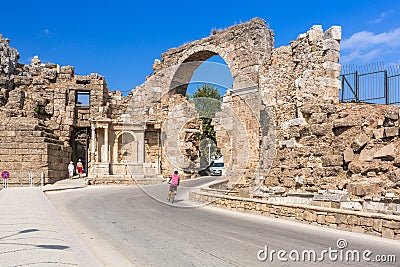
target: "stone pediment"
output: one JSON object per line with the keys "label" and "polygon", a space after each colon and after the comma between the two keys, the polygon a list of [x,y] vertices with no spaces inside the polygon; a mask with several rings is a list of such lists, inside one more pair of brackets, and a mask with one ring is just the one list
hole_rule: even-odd
{"label": "stone pediment", "polygon": [[91,121],[111,121],[111,120],[110,118],[106,118],[102,116],[98,116],[96,117],[88,119]]}
{"label": "stone pediment", "polygon": [[89,120],[92,127],[108,127],[108,125],[113,121],[109,118],[105,118],[101,116],[97,116],[97,117],[90,119]]}

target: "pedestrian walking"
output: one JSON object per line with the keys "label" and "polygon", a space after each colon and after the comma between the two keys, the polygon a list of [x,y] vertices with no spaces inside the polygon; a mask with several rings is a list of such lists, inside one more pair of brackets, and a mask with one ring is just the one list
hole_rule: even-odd
{"label": "pedestrian walking", "polygon": [[76,167],[77,173],[78,171],[78,173],[80,179],[83,171],[83,165],[80,158],[79,160],[78,158],[78,161]]}
{"label": "pedestrian walking", "polygon": [[69,179],[73,179],[74,169],[74,165],[72,161],[71,161],[68,166]]}

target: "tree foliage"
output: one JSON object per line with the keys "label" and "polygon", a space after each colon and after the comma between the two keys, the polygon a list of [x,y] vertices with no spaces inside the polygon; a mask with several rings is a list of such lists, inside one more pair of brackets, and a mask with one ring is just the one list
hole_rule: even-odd
{"label": "tree foliage", "polygon": [[204,84],[198,87],[197,91],[193,95],[193,100],[197,112],[201,118],[213,118],[215,115],[215,113],[221,110],[221,96],[218,90],[215,86],[208,84]]}
{"label": "tree foliage", "polygon": [[199,97],[210,98],[220,100],[221,96],[219,92],[218,88],[213,85],[209,84],[203,84],[203,85],[198,87],[196,92],[193,94],[193,98],[201,98]]}
{"label": "tree foliage", "polygon": [[[200,140],[209,139],[216,144],[216,134],[212,125],[211,126],[212,119],[215,115],[216,112],[221,111],[221,96],[217,87],[209,84],[204,84],[198,87],[196,92],[193,95],[193,102],[195,103],[195,107],[202,121],[202,134]],[[205,151],[201,151],[202,154],[207,152]]]}

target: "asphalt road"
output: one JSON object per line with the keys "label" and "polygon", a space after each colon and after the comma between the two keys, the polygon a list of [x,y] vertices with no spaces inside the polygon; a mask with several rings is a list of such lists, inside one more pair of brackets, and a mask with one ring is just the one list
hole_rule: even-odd
{"label": "asphalt road", "polygon": [[[399,266],[400,258],[400,242],[364,235],[324,228],[288,221],[230,211],[204,206],[190,207],[193,203],[186,201],[187,192],[196,188],[194,187],[210,181],[205,179],[183,183],[179,189],[176,206],[172,206],[165,203],[168,184],[141,187],[94,187],[49,193],[48,197],[66,220],[105,266],[344,266]],[[367,262],[362,259],[362,253],[368,249],[373,253],[365,255],[374,260],[376,255],[395,255],[397,262],[387,263]],[[345,261],[346,253],[357,250],[361,258],[361,261]],[[313,254],[305,250],[315,251],[317,260],[323,257],[324,261],[310,261],[308,256]],[[338,239],[345,239],[347,246],[340,250],[337,245]],[[268,247],[268,258],[262,262],[258,257],[265,258],[264,250]],[[280,257],[288,261],[278,260],[278,250],[284,250]],[[298,251],[300,262],[293,261]],[[303,253],[307,261],[301,261]],[[342,253],[344,260],[339,260]]]}

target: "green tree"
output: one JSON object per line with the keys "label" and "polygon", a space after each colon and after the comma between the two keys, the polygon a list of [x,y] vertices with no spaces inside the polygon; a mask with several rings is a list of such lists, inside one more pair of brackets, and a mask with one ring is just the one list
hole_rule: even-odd
{"label": "green tree", "polygon": [[[221,96],[219,92],[218,88],[213,85],[208,84],[204,84],[198,87],[196,92],[193,95],[193,101],[195,105],[196,110],[200,117],[202,121],[202,134],[200,138],[202,140],[209,139],[216,144],[216,134],[212,125],[211,126],[212,119],[215,115],[216,112],[221,111]],[[218,153],[213,156],[217,156],[219,153],[218,149],[213,153]],[[206,151],[202,151],[200,148],[202,154],[206,153]]]}
{"label": "green tree", "polygon": [[201,98],[199,97],[210,98],[220,100],[221,96],[217,88],[213,85],[207,84],[203,84],[203,85],[198,87],[196,92],[193,94],[193,98]]}
{"label": "green tree", "polygon": [[[221,110],[221,103],[220,98],[221,98],[220,94],[218,90],[215,86],[208,84],[204,84],[198,87],[197,91],[193,95],[193,101],[195,105],[196,110],[200,117],[203,121],[208,119],[209,123],[208,123],[211,127],[211,120],[215,115],[215,113]],[[203,128],[203,131],[206,130],[205,128]]]}
{"label": "green tree", "polygon": [[201,139],[209,138],[216,143],[216,135],[213,127],[211,124],[212,119],[215,115],[215,113],[221,110],[221,96],[219,92],[218,88],[213,85],[209,84],[204,84],[198,87],[196,92],[193,95],[193,100],[195,104],[196,109],[202,121],[202,128],[203,132],[201,136]]}

